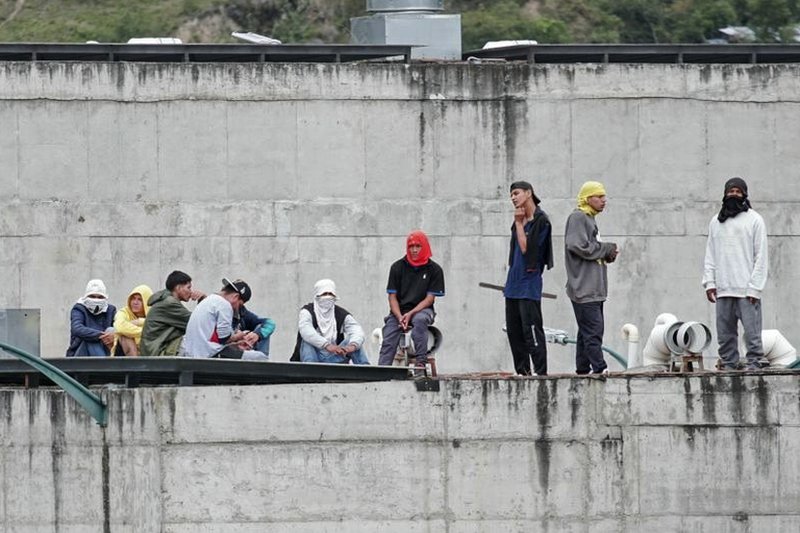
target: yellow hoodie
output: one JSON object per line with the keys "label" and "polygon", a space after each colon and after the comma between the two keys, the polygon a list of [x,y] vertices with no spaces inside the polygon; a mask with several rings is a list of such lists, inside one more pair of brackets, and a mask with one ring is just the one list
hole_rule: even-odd
{"label": "yellow hoodie", "polygon": [[134,338],[137,345],[139,347],[144,320],[136,316],[130,308],[130,302],[133,295],[138,294],[142,297],[145,317],[149,309],[148,301],[152,295],[152,291],[148,285],[139,285],[130,292],[126,302],[126,306],[118,310],[115,316],[114,322],[114,326],[117,336],[122,336]]}

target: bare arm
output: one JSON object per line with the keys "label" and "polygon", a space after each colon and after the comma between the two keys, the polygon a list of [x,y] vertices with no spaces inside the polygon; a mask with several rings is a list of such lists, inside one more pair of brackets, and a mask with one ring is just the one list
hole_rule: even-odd
{"label": "bare arm", "polygon": [[399,321],[403,320],[402,319],[402,314],[400,311],[399,302],[396,293],[389,293],[388,297],[390,309],[391,314]]}
{"label": "bare arm", "polygon": [[433,306],[435,300],[435,296],[429,293],[421,302],[410,311],[405,314],[412,316],[418,312],[429,307]]}
{"label": "bare arm", "polygon": [[524,256],[527,252],[527,237],[525,232],[524,221],[515,220],[515,231],[516,239],[521,252]]}
{"label": "bare arm", "polygon": [[400,323],[405,332],[410,328],[410,324],[412,319],[415,314],[422,310],[432,306],[435,300],[435,296],[429,293],[420,303],[408,312],[402,315]]}

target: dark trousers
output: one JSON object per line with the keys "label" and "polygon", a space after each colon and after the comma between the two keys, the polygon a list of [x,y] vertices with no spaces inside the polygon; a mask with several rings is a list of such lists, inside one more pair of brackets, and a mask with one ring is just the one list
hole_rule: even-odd
{"label": "dark trousers", "polygon": [[[429,327],[434,322],[435,314],[431,308],[426,308],[416,313],[411,320],[411,336],[415,349],[414,355],[416,359],[415,364],[423,367],[427,362],[428,339]],[[403,332],[395,316],[390,313],[385,319],[385,324],[382,332],[383,338],[379,358],[379,365],[388,366],[392,365]]]}
{"label": "dark trousers", "polygon": [[541,302],[534,300],[506,298],[505,313],[507,335],[512,353],[516,373],[520,375],[531,375],[531,359],[533,363],[533,369],[536,374],[542,376],[547,375],[547,349],[543,326],[543,319],[541,311]]}
{"label": "dark trousers", "polygon": [[607,368],[602,351],[602,342],[604,330],[603,302],[576,303],[572,302],[574,312],[578,326],[576,349],[576,370],[577,374],[600,373]]}
{"label": "dark trousers", "polygon": [[761,301],[757,300],[755,304],[751,303],[747,298],[727,297],[718,297],[716,304],[716,315],[717,335],[719,346],[719,355],[725,365],[729,367],[737,365],[739,361],[738,338],[738,322],[741,321],[744,330],[747,364],[756,364],[765,355],[762,343],[762,320]]}

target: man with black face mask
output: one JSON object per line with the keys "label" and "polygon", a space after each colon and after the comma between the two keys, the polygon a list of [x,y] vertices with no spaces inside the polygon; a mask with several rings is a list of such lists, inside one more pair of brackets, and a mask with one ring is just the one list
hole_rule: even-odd
{"label": "man with black face mask", "polygon": [[722,370],[734,370],[739,368],[738,334],[738,321],[742,322],[746,350],[747,370],[758,370],[764,354],[761,337],[762,323],[761,296],[767,280],[768,264],[767,231],[763,219],[749,204],[747,183],[741,178],[735,177],[726,181],[722,208],[709,224],[708,237],[705,257],[703,283],[708,301],[716,304],[716,316],[717,334]]}

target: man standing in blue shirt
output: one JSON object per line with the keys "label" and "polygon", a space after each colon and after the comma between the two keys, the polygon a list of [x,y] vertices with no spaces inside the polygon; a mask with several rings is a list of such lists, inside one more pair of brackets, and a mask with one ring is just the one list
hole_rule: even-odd
{"label": "man standing in blue shirt", "polygon": [[532,185],[525,181],[517,181],[510,185],[510,196],[515,209],[514,222],[511,228],[511,238],[508,264],[509,268],[504,291],[507,334],[513,357],[515,370],[518,375],[531,375],[531,359],[533,363],[533,372],[539,376],[547,375],[547,352],[541,308],[542,286],[542,274],[545,267],[549,269],[553,268],[552,237],[551,225],[547,215],[539,208],[540,200],[534,193]]}

